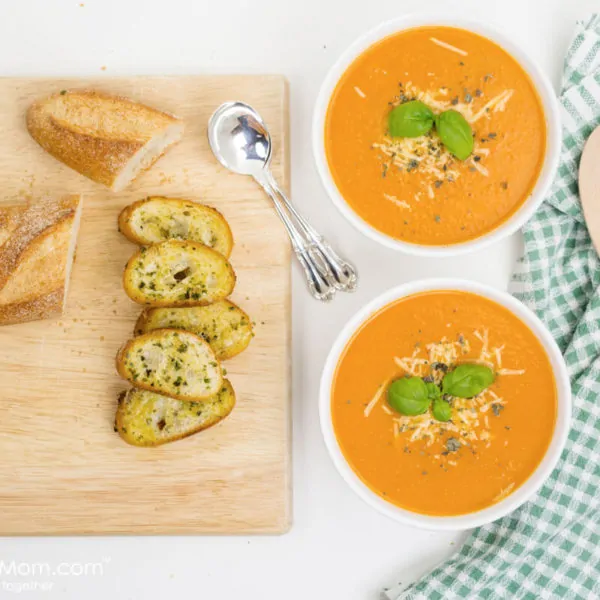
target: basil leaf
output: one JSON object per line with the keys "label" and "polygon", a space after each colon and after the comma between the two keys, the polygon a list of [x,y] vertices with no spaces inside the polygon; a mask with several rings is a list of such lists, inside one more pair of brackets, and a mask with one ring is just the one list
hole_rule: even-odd
{"label": "basil leaf", "polygon": [[449,403],[441,397],[433,401],[432,408],[432,413],[435,419],[442,422],[446,422],[450,420],[452,416],[452,409]]}
{"label": "basil leaf", "polygon": [[449,152],[461,160],[467,159],[473,151],[474,145],[473,132],[471,127],[462,114],[454,110],[447,110],[436,116],[435,121],[438,134],[442,142]]}
{"label": "basil leaf", "polygon": [[388,124],[389,134],[393,137],[419,137],[430,131],[433,126],[434,120],[434,115],[430,108],[420,101],[415,100],[397,106],[389,113],[388,120]]}
{"label": "basil leaf", "polygon": [[492,384],[495,379],[495,373],[488,367],[483,365],[467,363],[460,365],[445,375],[442,384],[442,393],[461,398],[470,398],[479,394]]}
{"label": "basil leaf", "polygon": [[441,391],[439,387],[439,386],[432,382],[427,382],[426,385],[428,393],[428,397],[432,400],[434,401],[439,398],[441,397]]}
{"label": "basil leaf", "polygon": [[392,382],[388,388],[387,397],[389,405],[397,412],[403,415],[410,416],[414,416],[422,414],[428,410],[430,403],[427,387],[424,381],[418,377],[411,377],[398,379]]}

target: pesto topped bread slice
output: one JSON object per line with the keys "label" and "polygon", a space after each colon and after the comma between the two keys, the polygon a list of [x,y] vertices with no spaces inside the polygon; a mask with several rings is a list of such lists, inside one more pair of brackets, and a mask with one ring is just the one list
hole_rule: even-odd
{"label": "pesto topped bread slice", "polygon": [[200,336],[210,344],[218,360],[225,360],[233,357],[245,350],[253,335],[253,328],[250,318],[243,310],[233,303],[227,300],[222,300],[206,306],[174,308],[170,307],[146,309],[139,317],[134,330],[134,334],[138,335],[162,328],[171,328],[187,330]]}
{"label": "pesto topped bread slice", "polygon": [[224,379],[222,386],[216,394],[202,402],[184,402],[153,392],[136,388],[132,388],[120,395],[115,421],[115,429],[125,442],[138,446],[156,446],[184,438],[215,425],[229,415],[235,406],[235,394],[230,382]]}
{"label": "pesto topped bread slice", "polygon": [[150,245],[171,239],[195,241],[214,249],[227,258],[232,253],[233,239],[230,227],[224,217],[214,208],[185,199],[154,196],[135,202],[123,209],[119,217],[119,230],[131,241],[140,245]]}
{"label": "pesto topped bread slice", "polygon": [[217,393],[222,384],[222,371],[213,351],[203,339],[196,335],[185,331],[169,329],[160,329],[127,341],[117,354],[116,365],[118,373],[137,387],[151,391],[155,391],[180,400],[193,401],[202,401]]}
{"label": "pesto topped bread slice", "polygon": [[132,300],[138,303],[153,306],[196,306],[209,304],[227,297],[233,290],[235,283],[235,273],[226,258],[218,252],[198,242],[169,240],[155,245],[139,249],[127,263],[123,277],[125,291]]}

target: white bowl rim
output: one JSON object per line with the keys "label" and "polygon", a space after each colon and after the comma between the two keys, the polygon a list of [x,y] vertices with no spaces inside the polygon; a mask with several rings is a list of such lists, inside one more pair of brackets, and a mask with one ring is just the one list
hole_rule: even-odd
{"label": "white bowl rim", "polygon": [[[526,306],[508,293],[482,284],[460,279],[448,278],[433,278],[406,283],[392,288],[373,299],[351,317],[339,333],[326,359],[320,382],[319,407],[321,429],[328,452],[338,472],[354,492],[369,505],[381,513],[401,523],[423,529],[455,531],[468,529],[490,523],[512,512],[533,496],[541,487],[556,467],[567,439],[571,420],[571,392],[569,376],[563,357],[554,339],[539,318]],[[543,458],[534,471],[521,486],[501,501],[487,508],[471,513],[455,516],[433,516],[416,513],[387,502],[374,492],[363,482],[349,465],[340,448],[334,432],[331,414],[331,388],[339,358],[347,343],[361,325],[377,311],[399,299],[416,294],[435,290],[464,291],[480,295],[503,306],[520,319],[536,336],[544,348],[553,368],[557,391],[557,414],[555,427],[552,438]]]}
{"label": "white bowl rim", "polygon": [[[535,61],[515,42],[497,30],[477,21],[430,13],[414,13],[380,23],[356,39],[342,54],[329,70],[322,84],[316,100],[313,114],[312,133],[313,154],[321,181],[329,197],[344,217],[366,236],[386,247],[416,256],[435,257],[455,256],[477,251],[515,233],[530,219],[545,197],[554,179],[559,164],[562,136],[560,110],[556,94],[548,78]],[[325,150],[324,135],[325,120],[330,98],[339,80],[351,63],[369,47],[388,36],[403,30],[433,25],[461,28],[487,38],[507,51],[529,75],[539,96],[545,114],[547,130],[546,149],[543,164],[532,192],[518,210],[496,228],[474,239],[459,243],[441,246],[429,246],[398,240],[380,231],[361,218],[344,199],[337,187],[330,172]]]}

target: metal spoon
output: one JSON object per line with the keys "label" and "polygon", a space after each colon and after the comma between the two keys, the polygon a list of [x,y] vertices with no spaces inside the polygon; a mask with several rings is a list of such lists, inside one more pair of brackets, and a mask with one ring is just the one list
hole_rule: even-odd
{"label": "metal spoon", "polygon": [[357,277],[354,267],[339,257],[331,247],[297,211],[287,198],[273,177],[269,168],[272,147],[270,135],[259,114],[250,106],[240,102],[230,102],[220,106],[209,120],[208,131],[209,144],[215,156],[223,166],[236,173],[252,176],[263,188],[272,200],[276,211],[288,232],[294,252],[304,269],[310,291],[315,298],[325,301],[332,300],[336,290],[349,291],[356,289]]}

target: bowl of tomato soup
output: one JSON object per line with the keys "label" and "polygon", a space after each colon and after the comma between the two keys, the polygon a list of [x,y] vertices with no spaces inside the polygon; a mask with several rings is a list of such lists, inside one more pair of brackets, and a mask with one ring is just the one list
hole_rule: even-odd
{"label": "bowl of tomato soup", "polygon": [[364,234],[388,247],[418,255],[435,256],[457,254],[475,250],[516,232],[536,210],[549,188],[558,165],[561,136],[558,102],[546,77],[526,53],[504,36],[479,24],[410,16],[383,23],[356,41],[333,66],[323,84],[316,102],[313,125],[313,148],[317,167],[326,191],[344,216]]}
{"label": "bowl of tomato soup", "polygon": [[406,284],[389,290],[365,306],[345,325],[330,351],[323,371],[320,390],[320,418],[323,435],[334,465],[351,488],[372,507],[400,522],[431,529],[461,530],[492,522],[520,506],[539,489],[555,467],[567,437],[571,415],[570,383],[560,350],[543,324],[531,311],[509,294],[478,284],[460,280],[434,279]]}

